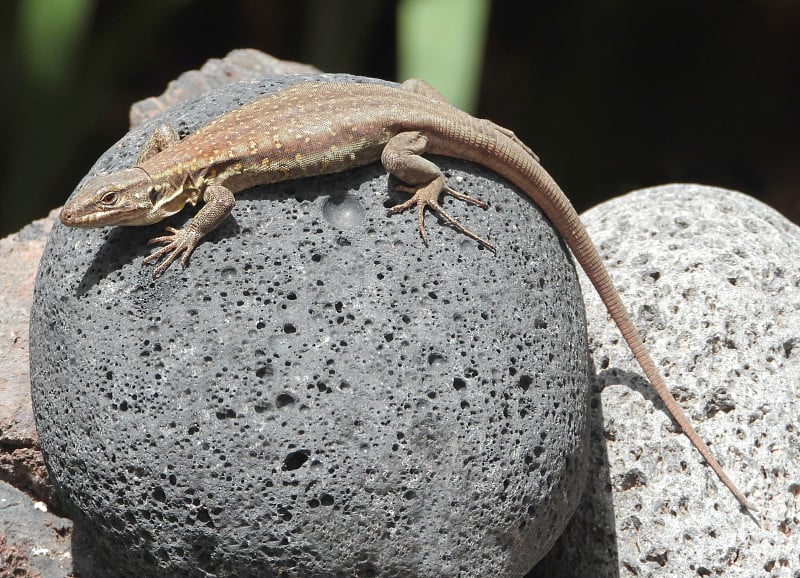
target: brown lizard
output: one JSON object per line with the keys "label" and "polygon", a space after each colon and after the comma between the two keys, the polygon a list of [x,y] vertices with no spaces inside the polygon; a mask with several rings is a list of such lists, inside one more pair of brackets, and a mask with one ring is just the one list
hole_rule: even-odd
{"label": "brown lizard", "polygon": [[438,166],[420,155],[426,153],[443,155],[478,163],[498,173],[520,188],[548,217],[587,274],[660,399],[711,468],[748,511],[755,510],[722,469],[688,419],[660,375],[574,207],[550,175],[541,166],[536,155],[510,131],[484,119],[477,119],[452,106],[437,92],[423,81],[412,79],[398,88],[375,84],[317,82],[301,83],[262,97],[221,116],[180,141],[175,129],[163,124],[149,137],[134,167],[100,175],[89,180],[66,204],[60,215],[62,224],[74,227],[153,224],[203,199],[204,205],[184,229],[167,228],[167,234],[152,239],[149,244],[164,244],[144,259],[145,264],[165,258],[154,270],[154,279],[180,256],[184,268],[201,239],[226,219],[234,205],[234,193],[257,185],[345,170],[381,160],[386,169],[406,184],[402,189],[413,194],[410,199],[389,209],[390,214],[416,206],[419,233],[427,243],[423,219],[426,207],[436,212],[457,230],[492,250],[492,245],[458,223],[437,202],[442,192],[484,208],[485,203],[449,188]]}

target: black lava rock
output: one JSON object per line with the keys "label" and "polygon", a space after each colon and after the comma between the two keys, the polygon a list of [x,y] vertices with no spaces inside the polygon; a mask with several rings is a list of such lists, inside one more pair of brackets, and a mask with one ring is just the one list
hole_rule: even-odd
{"label": "black lava rock", "polygon": [[[36,420],[48,466],[79,531],[90,538],[108,576],[521,576],[546,552],[565,525],[581,494],[586,464],[588,358],[583,306],[575,272],[561,242],[535,206],[491,172],[467,163],[436,157],[451,186],[490,202],[488,211],[445,197],[445,205],[461,222],[499,247],[494,255],[428,213],[429,248],[419,239],[414,211],[387,217],[386,208],[404,199],[378,164],[343,173],[255,188],[238,196],[232,217],[199,246],[186,271],[176,264],[155,282],[141,262],[148,239],[159,235],[164,224],[181,225],[188,211],[154,227],[75,230],[55,226],[40,265],[31,324],[31,369]],[[161,115],[186,134],[222,112],[295,79],[230,85]],[[130,133],[99,160],[91,173],[131,166],[156,120]]]}

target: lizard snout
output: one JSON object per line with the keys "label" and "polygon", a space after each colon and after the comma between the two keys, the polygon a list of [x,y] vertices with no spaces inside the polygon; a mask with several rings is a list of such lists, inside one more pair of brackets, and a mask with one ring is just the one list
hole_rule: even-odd
{"label": "lizard snout", "polygon": [[73,226],[76,220],[74,214],[66,208],[62,208],[60,212],[60,220],[63,225],[68,226]]}

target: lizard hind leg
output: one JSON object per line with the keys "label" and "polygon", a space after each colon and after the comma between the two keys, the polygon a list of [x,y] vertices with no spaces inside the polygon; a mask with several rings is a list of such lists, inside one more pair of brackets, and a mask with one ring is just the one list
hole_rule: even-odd
{"label": "lizard hind leg", "polygon": [[413,206],[417,206],[417,219],[419,232],[426,245],[428,244],[424,221],[424,213],[426,208],[433,210],[455,229],[494,252],[496,249],[491,243],[474,233],[449,214],[438,202],[439,194],[444,191],[455,197],[486,209],[485,203],[456,191],[445,185],[441,176],[424,185],[410,186],[399,185],[396,189],[412,193],[412,197],[406,201],[390,208],[387,214],[391,215],[407,209]]}
{"label": "lizard hind leg", "polygon": [[[401,84],[401,89],[422,95],[436,101],[450,105],[450,103],[445,96],[424,80],[416,78],[412,78],[405,81]],[[478,119],[478,122],[484,124],[489,134],[496,130],[522,148],[537,162],[540,160],[537,154],[517,136],[514,132],[487,119]]]}
{"label": "lizard hind leg", "polygon": [[401,89],[422,95],[437,101],[450,104],[448,100],[436,89],[424,80],[416,78],[409,78],[401,84]]}
{"label": "lizard hind leg", "polygon": [[383,151],[381,159],[384,166],[389,172],[405,183],[396,189],[413,194],[410,199],[390,208],[388,214],[391,215],[416,206],[418,229],[423,240],[427,245],[427,236],[424,225],[424,215],[426,207],[432,210],[458,231],[494,252],[495,247],[490,243],[465,227],[439,204],[439,197],[443,191],[458,199],[485,209],[488,206],[484,202],[457,191],[448,186],[440,169],[431,161],[421,156],[427,145],[427,138],[419,132],[410,131],[397,134],[389,140]]}

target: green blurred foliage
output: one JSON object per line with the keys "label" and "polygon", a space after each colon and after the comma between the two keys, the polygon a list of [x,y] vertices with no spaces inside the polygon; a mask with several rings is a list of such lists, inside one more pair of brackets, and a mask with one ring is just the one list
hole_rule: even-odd
{"label": "green blurred foliage", "polygon": [[473,113],[477,103],[490,5],[489,0],[403,0],[398,7],[398,76],[402,80],[414,77],[424,78],[438,90],[452,103],[463,110]]}
{"label": "green blurred foliage", "polygon": [[73,61],[78,43],[85,34],[89,18],[95,2],[88,0],[27,0],[21,3],[17,21],[18,39],[26,70],[31,83],[39,90],[49,91],[65,84],[67,75],[73,68]]}

